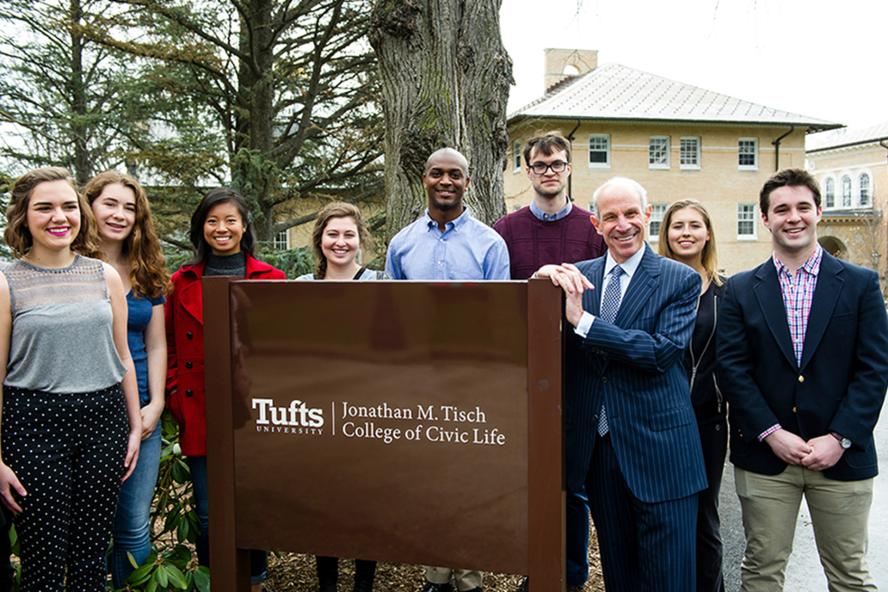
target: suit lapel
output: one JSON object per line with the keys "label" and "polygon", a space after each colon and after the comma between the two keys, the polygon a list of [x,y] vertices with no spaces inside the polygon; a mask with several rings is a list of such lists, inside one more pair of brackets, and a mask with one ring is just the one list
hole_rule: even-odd
{"label": "suit lapel", "polygon": [[588,290],[584,293],[584,309],[596,317],[600,314],[600,306],[602,295],[601,291],[603,282],[604,270],[606,257],[602,256],[592,261],[588,270],[587,277],[596,289]]}
{"label": "suit lapel", "polygon": [[753,291],[766,320],[769,329],[782,352],[794,368],[798,367],[793,348],[782,295],[774,263],[770,259],[759,267],[755,274],[757,281],[753,286]]}
{"label": "suit lapel", "polygon": [[833,257],[824,251],[822,259],[807,324],[803,349],[801,367],[804,368],[815,352],[824,334],[844,284],[842,273],[843,269]]}
{"label": "suit lapel", "polygon": [[614,323],[620,327],[628,327],[640,312],[649,298],[654,292],[658,284],[659,264],[657,258],[645,244],[643,257],[631,279],[621,303]]}

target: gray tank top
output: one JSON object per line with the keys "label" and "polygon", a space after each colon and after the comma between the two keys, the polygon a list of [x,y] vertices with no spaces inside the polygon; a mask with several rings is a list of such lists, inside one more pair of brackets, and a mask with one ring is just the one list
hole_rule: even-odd
{"label": "gray tank top", "polygon": [[12,330],[5,385],[51,393],[79,393],[99,390],[120,382],[125,374],[125,367],[120,360],[113,340],[111,304],[108,295],[102,261],[78,255],[69,267],[58,269],[41,268],[20,260],[15,261],[2,270],[9,284],[12,319]]}

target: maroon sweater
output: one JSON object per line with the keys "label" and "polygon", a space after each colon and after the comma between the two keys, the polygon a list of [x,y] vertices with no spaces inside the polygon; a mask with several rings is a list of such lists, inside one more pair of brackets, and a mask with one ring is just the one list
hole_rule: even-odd
{"label": "maroon sweater", "polygon": [[590,222],[590,212],[579,207],[574,203],[570,213],[565,217],[556,221],[543,221],[538,219],[527,206],[505,216],[496,222],[493,227],[504,239],[508,248],[511,265],[511,278],[517,280],[527,279],[542,266],[548,264],[573,263],[602,256],[606,250],[603,240]]}

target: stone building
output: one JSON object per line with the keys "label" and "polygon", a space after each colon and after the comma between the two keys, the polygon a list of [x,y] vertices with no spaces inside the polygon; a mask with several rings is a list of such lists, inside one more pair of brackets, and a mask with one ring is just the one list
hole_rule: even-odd
{"label": "stone building", "polygon": [[727,274],[750,268],[767,257],[771,250],[768,232],[761,223],[757,205],[760,186],[776,169],[805,165],[805,138],[808,133],[836,128],[838,124],[768,107],[616,64],[598,65],[596,50],[547,49],[546,54],[546,95],[508,115],[510,151],[504,182],[508,210],[528,204],[533,193],[520,156],[525,142],[532,136],[552,130],[559,131],[571,140],[573,167],[570,194],[577,203],[588,209],[594,189],[613,175],[633,177],[646,187],[654,210],[650,231],[652,246],[656,246],[659,222],[669,202],[690,197],[704,203],[712,215],[719,253],[719,267]]}

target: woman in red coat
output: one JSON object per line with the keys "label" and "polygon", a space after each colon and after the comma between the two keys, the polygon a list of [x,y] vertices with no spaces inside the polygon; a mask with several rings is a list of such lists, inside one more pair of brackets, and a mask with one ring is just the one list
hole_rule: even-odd
{"label": "woman in red coat", "polygon": [[[206,276],[233,276],[249,279],[286,279],[282,271],[258,260],[251,255],[254,243],[247,203],[238,192],[227,188],[211,190],[197,207],[191,219],[190,240],[197,252],[195,259],[178,270],[171,278],[173,288],[165,307],[168,351],[167,406],[179,425],[181,448],[190,468],[198,517],[201,530],[197,545],[199,564],[209,566],[208,539],[208,501],[204,366],[204,339],[202,305],[202,278]],[[259,590],[266,575],[266,554],[255,550],[251,555],[251,578],[255,590]]]}

